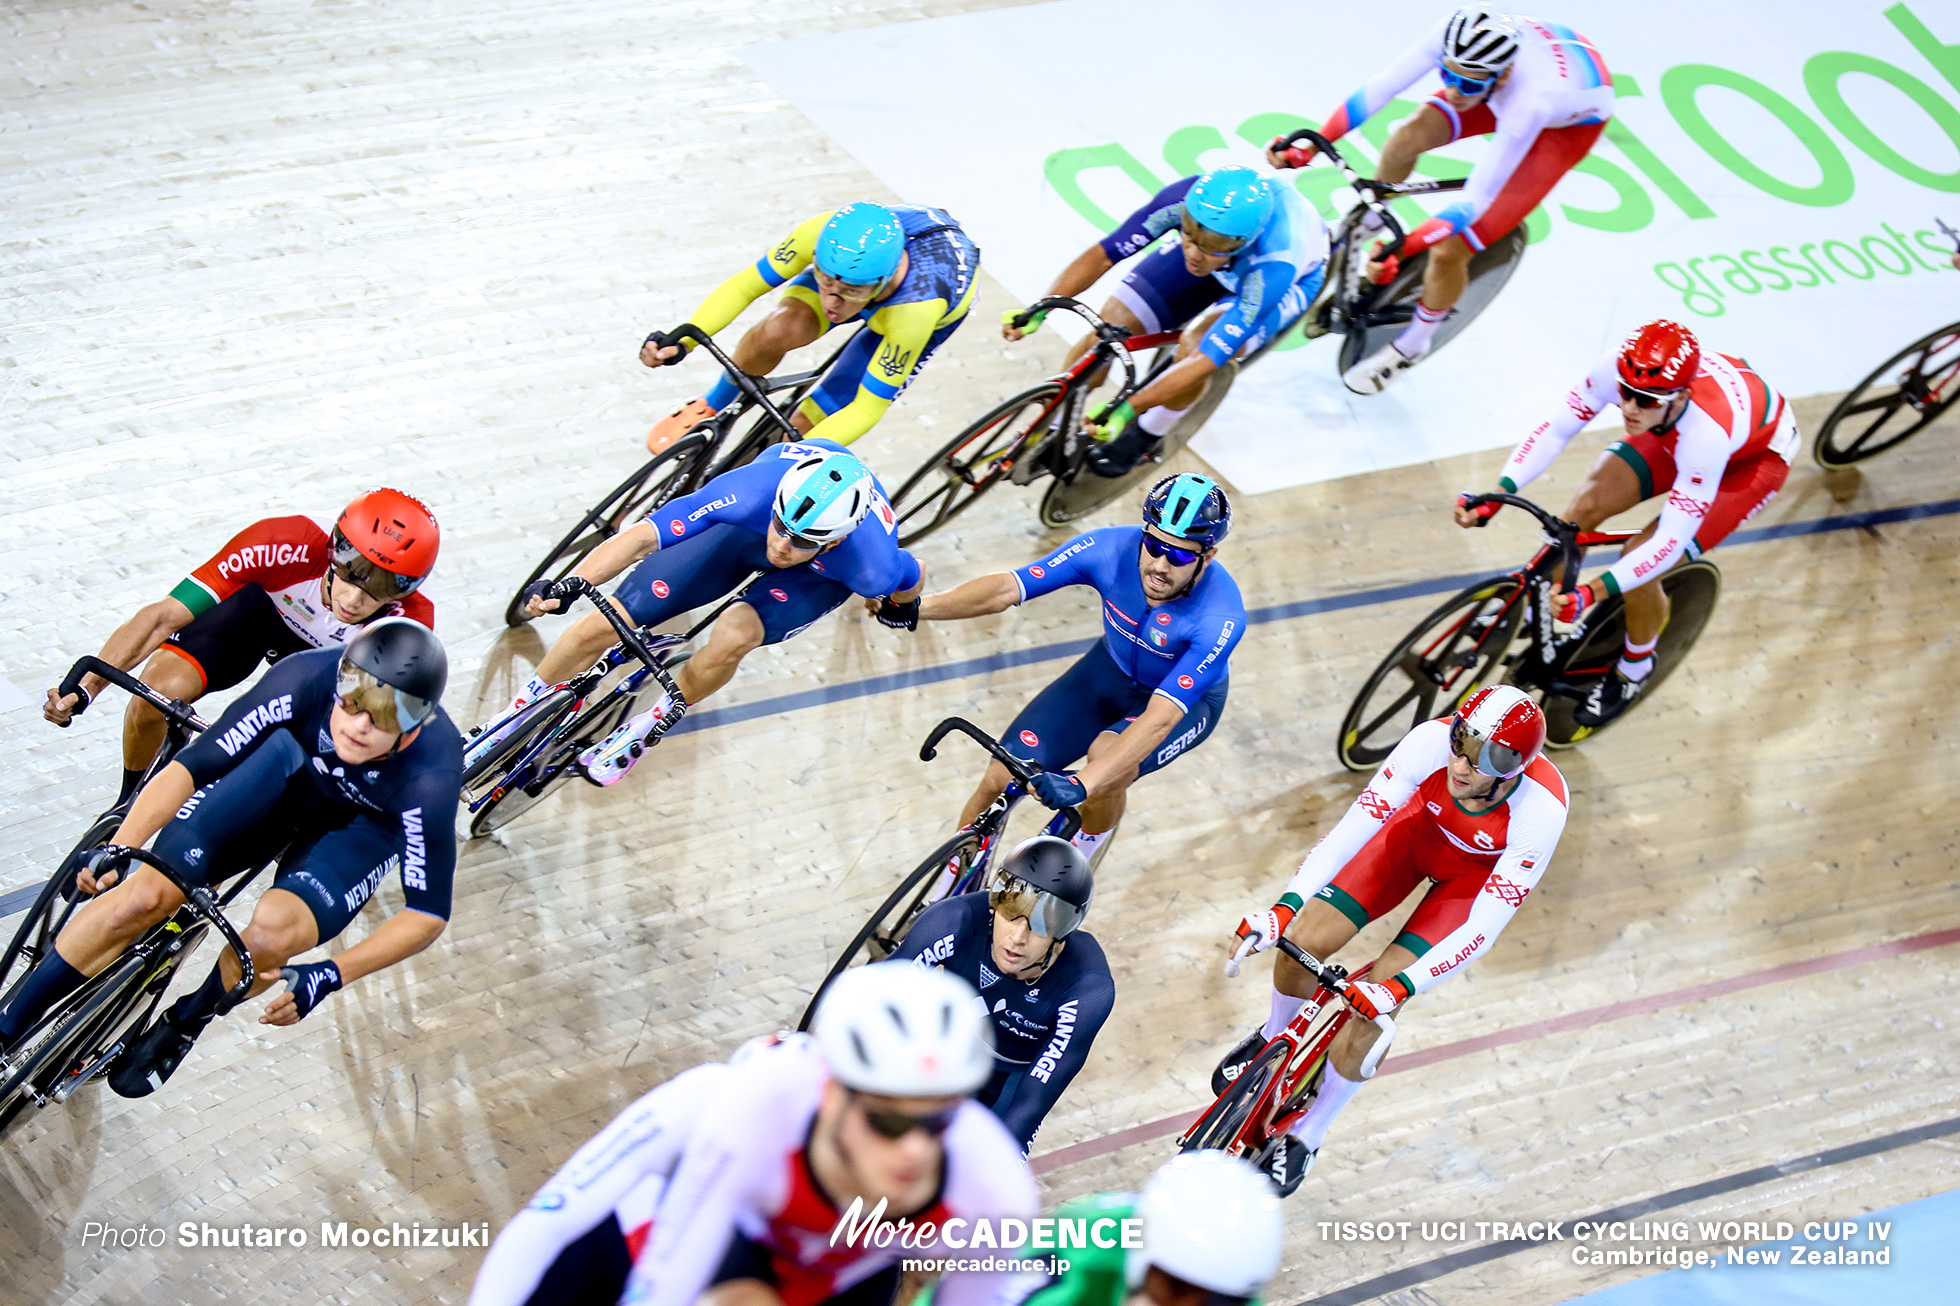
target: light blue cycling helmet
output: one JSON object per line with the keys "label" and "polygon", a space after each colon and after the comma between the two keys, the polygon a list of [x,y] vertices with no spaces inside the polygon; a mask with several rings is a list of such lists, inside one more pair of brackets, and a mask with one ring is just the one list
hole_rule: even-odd
{"label": "light blue cycling helmet", "polygon": [[1228,166],[1200,176],[1187,192],[1183,201],[1183,213],[1199,226],[1223,236],[1246,242],[1258,235],[1270,220],[1277,204],[1269,182],[1252,169],[1240,166]]}
{"label": "light blue cycling helmet", "polygon": [[834,279],[855,286],[875,285],[886,280],[896,271],[904,251],[906,237],[897,216],[889,208],[875,203],[857,202],[838,209],[819,232],[814,255],[817,268]]}
{"label": "light blue cycling helmet", "polygon": [[1208,477],[1184,472],[1164,478],[1146,495],[1141,516],[1146,524],[1168,535],[1214,548],[1230,531],[1232,511],[1224,490]]}
{"label": "light blue cycling helmet", "polygon": [[781,477],[774,500],[774,515],[784,533],[805,540],[813,547],[845,538],[872,510],[876,485],[868,468],[853,454],[816,448],[793,463]]}

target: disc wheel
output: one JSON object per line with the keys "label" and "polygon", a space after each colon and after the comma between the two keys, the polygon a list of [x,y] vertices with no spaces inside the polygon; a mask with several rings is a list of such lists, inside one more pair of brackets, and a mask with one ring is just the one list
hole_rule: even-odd
{"label": "disc wheel", "polygon": [[1820,427],[1812,448],[1814,460],[1827,471],[1847,467],[1897,446],[1943,415],[1960,397],[1960,323],[1952,324],[1919,339],[1879,366],[1837,404]]}
{"label": "disc wheel", "polygon": [[900,546],[911,546],[954,518],[1011,472],[1014,463],[1008,459],[1019,449],[1026,458],[1037,445],[1033,433],[1051,418],[1064,387],[1053,381],[1039,384],[1000,404],[963,430],[912,473],[893,497]]}
{"label": "disc wheel", "polygon": [[1230,390],[1242,364],[1233,359],[1212,374],[1203,394],[1192,404],[1164,438],[1160,447],[1121,477],[1107,478],[1098,475],[1083,461],[1071,479],[1054,478],[1042,500],[1039,519],[1050,528],[1066,527],[1124,496],[1145,481],[1161,474],[1162,465],[1184,448],[1222,402]]}
{"label": "disc wheel", "polygon": [[[1357,316],[1363,326],[1350,326],[1339,351],[1339,367],[1343,373],[1393,340],[1411,319],[1426,276],[1429,254],[1427,250],[1403,262],[1395,278]],[[1521,225],[1472,257],[1466,287],[1449,317],[1438,327],[1423,358],[1428,358],[1466,328],[1494,299],[1515,272],[1526,248],[1526,234]]]}
{"label": "disc wheel", "polygon": [[1377,667],[1352,703],[1340,727],[1336,749],[1343,765],[1354,772],[1375,770],[1410,729],[1453,708],[1480,685],[1492,681],[1504,655],[1520,631],[1526,605],[1518,578],[1507,574],[1480,582],[1453,596],[1428,614]]}
{"label": "disc wheel", "polygon": [[1227,1149],[1238,1139],[1269,1086],[1284,1072],[1293,1047],[1286,1041],[1276,1041],[1267,1045],[1179,1141],[1179,1152]]}
{"label": "disc wheel", "polygon": [[1542,701],[1547,721],[1547,747],[1562,748],[1577,744],[1624,719],[1652,696],[1693,647],[1708,622],[1720,597],[1720,571],[1707,559],[1698,559],[1672,567],[1658,582],[1669,597],[1669,614],[1656,646],[1655,665],[1639,698],[1618,718],[1602,727],[1580,726],[1572,714],[1596,680],[1611,671],[1624,645],[1624,596],[1611,596],[1588,625],[1585,637],[1560,656],[1552,690]]}
{"label": "disc wheel", "polygon": [[594,549],[658,506],[694,488],[694,478],[708,446],[708,435],[697,431],[689,434],[647,462],[586,513],[531,572],[508,603],[505,614],[507,627],[519,627],[532,620],[524,596],[525,589],[540,579],[562,580]]}
{"label": "disc wheel", "polygon": [[797,1026],[799,1031],[808,1030],[819,1002],[831,983],[854,963],[883,961],[893,954],[919,916],[940,897],[941,873],[951,867],[955,880],[968,871],[983,849],[983,839],[971,830],[963,830],[938,848],[916,867],[884,901],[838,957],[814,993]]}

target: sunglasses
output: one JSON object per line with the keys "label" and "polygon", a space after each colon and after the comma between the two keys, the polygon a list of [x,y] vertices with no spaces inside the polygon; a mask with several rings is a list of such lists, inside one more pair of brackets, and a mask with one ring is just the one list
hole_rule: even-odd
{"label": "sunglasses", "polygon": [[1147,553],[1154,557],[1167,560],[1176,566],[1189,566],[1199,561],[1204,551],[1184,548],[1169,544],[1145,532],[1143,538],[1143,547]]}
{"label": "sunglasses", "polygon": [[331,539],[331,567],[336,579],[359,588],[375,599],[388,602],[402,598],[419,587],[425,578],[401,575],[379,566],[348,541],[337,529]]}
{"label": "sunglasses", "polygon": [[799,550],[816,551],[821,549],[825,542],[800,535],[789,528],[780,515],[772,515],[772,524],[777,533],[783,536],[792,547]]}
{"label": "sunglasses", "polygon": [[916,1130],[923,1130],[930,1138],[939,1139],[949,1130],[959,1109],[958,1103],[927,1115],[917,1116],[901,1111],[865,1106],[860,1096],[858,1102],[861,1113],[871,1129],[882,1138],[892,1141],[900,1140]]}
{"label": "sunglasses", "polygon": [[1634,387],[1622,382],[1619,387],[1622,405],[1629,405],[1642,409],[1652,409],[1664,407],[1681,394],[1682,390],[1664,391],[1648,391]]}
{"label": "sunglasses", "polygon": [[1187,214],[1181,218],[1180,233],[1183,239],[1204,254],[1213,257],[1221,257],[1236,254],[1248,244],[1247,239],[1229,237],[1213,231],[1198,224]]}
{"label": "sunglasses", "polygon": [[430,700],[411,695],[381,682],[363,669],[342,664],[337,676],[336,693],[340,707],[351,715],[366,714],[376,728],[392,734],[404,734],[432,716],[435,704]]}
{"label": "sunglasses", "polygon": [[1480,774],[1496,778],[1515,768],[1520,756],[1515,750],[1472,733],[1465,722],[1459,719],[1453,722],[1450,735],[1450,744],[1453,753],[1467,762]]}
{"label": "sunglasses", "polygon": [[1446,86],[1466,96],[1479,96],[1490,90],[1496,79],[1495,75],[1482,79],[1476,79],[1454,71],[1440,62],[1436,67],[1440,77]]}

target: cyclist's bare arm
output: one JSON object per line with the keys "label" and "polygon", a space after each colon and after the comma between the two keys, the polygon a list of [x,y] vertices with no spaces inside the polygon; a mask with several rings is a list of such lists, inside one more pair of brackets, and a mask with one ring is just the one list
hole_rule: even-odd
{"label": "cyclist's bare arm", "polygon": [[[143,847],[193,795],[197,787],[191,773],[180,762],[172,761],[140,791],[110,842],[124,847]],[[83,893],[93,893],[109,884],[98,885],[85,867],[78,876]]]}
{"label": "cyclist's bare arm", "polygon": [[[1114,262],[1098,242],[1092,244],[1084,250],[1061,271],[1043,297],[1063,296],[1073,298],[1087,290],[1114,266]],[[1009,340],[1020,340],[1026,332],[1010,323],[1003,323],[1002,335]]]}
{"label": "cyclist's bare arm", "polygon": [[[163,644],[168,637],[189,624],[193,618],[190,609],[178,599],[168,596],[141,609],[109,636],[97,657],[125,671],[136,666]],[[75,695],[59,698],[51,687],[44,705],[44,719],[56,725],[67,725],[81,699]],[[82,688],[92,699],[109,683],[95,674],[87,674],[81,681]]]}
{"label": "cyclist's bare arm", "polygon": [[964,583],[950,590],[928,596],[922,601],[920,620],[957,620],[996,614],[1019,604],[1021,600],[1020,587],[1013,573],[1003,572],[986,575]]}
{"label": "cyclist's bare arm", "polygon": [[[598,546],[578,565],[573,574],[596,586],[606,583],[659,548],[658,530],[649,522],[642,519]],[[533,616],[542,615],[559,609],[561,601],[533,596],[526,606]]]}
{"label": "cyclist's bare arm", "polygon": [[[331,958],[341,975],[343,987],[364,976],[389,967],[425,949],[443,933],[447,923],[444,918],[406,906],[390,917],[359,943]],[[301,1019],[296,997],[289,990],[278,994],[266,1007],[258,1022],[273,1025],[291,1025]],[[277,971],[261,977],[261,989],[280,981]]]}
{"label": "cyclist's bare arm", "polygon": [[1144,711],[1117,738],[1116,744],[1086,763],[1075,776],[1092,796],[1114,780],[1125,778],[1167,737],[1170,731],[1185,714],[1186,709],[1162,694],[1153,694]]}

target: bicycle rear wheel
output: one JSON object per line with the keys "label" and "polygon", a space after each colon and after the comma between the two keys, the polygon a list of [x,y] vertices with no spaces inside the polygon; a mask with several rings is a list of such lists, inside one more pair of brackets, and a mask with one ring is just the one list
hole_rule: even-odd
{"label": "bicycle rear wheel", "polygon": [[1564,748],[1578,743],[1615,724],[1650,699],[1698,640],[1718,601],[1721,586],[1719,570],[1705,558],[1682,563],[1666,572],[1658,582],[1669,597],[1669,613],[1655,650],[1655,666],[1639,698],[1616,720],[1595,728],[1576,724],[1572,714],[1595,680],[1611,671],[1624,645],[1624,596],[1611,596],[1588,626],[1585,636],[1559,657],[1551,690],[1542,701],[1547,721],[1547,748]]}
{"label": "bicycle rear wheel", "polygon": [[1015,450],[1025,457],[1034,448],[1033,432],[1051,418],[1062,391],[1062,385],[1053,381],[1041,383],[1001,403],[966,428],[912,473],[892,498],[901,546],[910,547],[962,512],[1012,470]]}
{"label": "bicycle rear wheel", "polygon": [[[1341,345],[1338,366],[1343,373],[1393,340],[1410,320],[1426,274],[1429,254],[1427,250],[1403,263],[1395,278],[1358,316],[1359,326],[1351,323]],[[1468,326],[1495,298],[1515,272],[1526,248],[1526,234],[1521,225],[1473,256],[1469,271],[1469,280],[1450,317],[1439,326],[1423,359],[1431,356]]]}
{"label": "bicycle rear wheel", "polygon": [[1240,361],[1232,359],[1211,375],[1205,390],[1165,436],[1159,449],[1121,477],[1103,478],[1082,463],[1071,480],[1055,477],[1041,503],[1040,520],[1050,528],[1066,527],[1122,497],[1142,483],[1161,475],[1162,465],[1184,448],[1226,397],[1240,369]]}
{"label": "bicycle rear wheel", "polygon": [[1485,579],[1452,597],[1428,614],[1375,669],[1349,708],[1337,736],[1337,752],[1344,767],[1359,772],[1374,770],[1413,726],[1440,715],[1490,679],[1521,628],[1525,607],[1522,585],[1514,574]]}
{"label": "bicycle rear wheel", "polygon": [[1813,459],[1827,471],[1847,467],[1897,446],[1940,417],[1960,398],[1960,323],[1951,324],[1912,343],[1870,373],[1834,407],[1820,428],[1813,446]]}
{"label": "bicycle rear wheel", "polygon": [[952,867],[954,880],[970,868],[980,853],[984,842],[978,833],[970,829],[961,831],[937,849],[901,881],[837,958],[807,1004],[797,1027],[800,1032],[808,1029],[820,999],[833,981],[861,957],[866,964],[884,960],[894,953],[918,917],[940,897],[942,873]]}
{"label": "bicycle rear wheel", "polygon": [[657,506],[691,489],[709,443],[706,435],[694,431],[648,461],[585,514],[530,573],[507,605],[505,616],[507,627],[519,627],[532,620],[524,599],[524,590],[540,579],[563,580],[595,547],[622,531]]}
{"label": "bicycle rear wheel", "polygon": [[1182,1152],[1205,1150],[1229,1150],[1239,1139],[1269,1090],[1283,1073],[1294,1048],[1289,1041],[1279,1040],[1271,1043],[1249,1063],[1234,1082],[1179,1139],[1178,1150]]}

